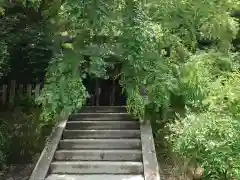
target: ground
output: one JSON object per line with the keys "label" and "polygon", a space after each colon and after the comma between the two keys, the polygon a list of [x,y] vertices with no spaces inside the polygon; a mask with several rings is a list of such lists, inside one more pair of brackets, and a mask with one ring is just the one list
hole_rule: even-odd
{"label": "ground", "polygon": [[170,165],[166,163],[159,163],[160,168],[160,172],[161,180],[187,180],[189,179],[186,175],[179,173],[177,169],[172,165]]}
{"label": "ground", "polygon": [[4,171],[0,172],[0,179],[9,180],[28,180],[34,167],[34,165],[32,164],[28,164],[26,165],[13,165],[5,169]]}

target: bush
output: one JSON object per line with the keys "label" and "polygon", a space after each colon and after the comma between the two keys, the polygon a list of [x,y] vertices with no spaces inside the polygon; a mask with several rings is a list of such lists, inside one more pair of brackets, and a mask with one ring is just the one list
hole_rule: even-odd
{"label": "bush", "polygon": [[168,125],[171,133],[168,137],[172,145],[173,151],[175,152],[186,161],[189,162],[189,166],[194,167],[204,167],[204,176],[206,180],[212,179],[216,180],[217,179],[225,180],[234,179],[240,179],[240,158],[239,154],[240,148],[240,121],[229,116],[217,115],[208,111],[207,113],[197,114],[193,113],[182,119],[178,120],[173,123]]}
{"label": "bush", "polygon": [[180,117],[174,121],[168,123],[167,127],[170,131],[167,137],[172,147],[173,152],[179,157],[184,159],[191,168],[204,168],[202,179],[225,180],[240,179],[240,158],[239,154],[240,150],[240,123],[239,119],[240,115],[240,110],[239,106],[240,102],[240,78],[238,69],[235,65],[235,57],[233,56],[226,57],[215,54],[206,54],[202,56],[195,56],[193,60],[185,64],[182,69],[182,85],[187,107],[192,110],[188,112],[185,117]]}

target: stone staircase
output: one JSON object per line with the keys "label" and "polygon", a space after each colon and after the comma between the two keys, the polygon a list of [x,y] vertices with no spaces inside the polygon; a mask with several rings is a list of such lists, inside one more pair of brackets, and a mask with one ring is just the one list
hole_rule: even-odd
{"label": "stone staircase", "polygon": [[[75,113],[70,116],[69,120],[59,125],[58,130],[53,131],[52,140],[50,140],[42,154],[29,180],[159,180],[158,172],[154,172],[158,169],[155,153],[155,149],[153,149],[154,152],[147,152],[149,148],[144,148],[143,141],[144,139],[141,124],[138,120],[132,118],[126,111],[125,107],[86,107],[79,113]],[[55,137],[59,135],[59,139]],[[151,158],[147,157],[151,154]],[[154,171],[152,168],[154,163]],[[154,144],[151,137],[152,144]]]}

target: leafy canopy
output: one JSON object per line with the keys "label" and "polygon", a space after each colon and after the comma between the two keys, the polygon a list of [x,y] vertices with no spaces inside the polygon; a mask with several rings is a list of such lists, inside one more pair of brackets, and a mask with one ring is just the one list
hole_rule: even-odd
{"label": "leafy canopy", "polygon": [[[121,64],[120,74],[121,80],[121,84],[128,97],[128,107],[131,112],[142,119],[144,119],[145,109],[146,105],[153,107],[154,111],[162,107],[167,107],[171,105],[171,94],[181,95],[185,96],[186,102],[194,103],[193,96],[201,96],[203,86],[198,83],[190,80],[191,76],[188,72],[192,65],[198,66],[195,62],[197,58],[212,58],[213,55],[220,58],[224,55],[225,59],[232,57],[231,52],[233,48],[231,43],[237,34],[238,30],[238,24],[235,18],[231,17],[230,13],[238,2],[228,1],[215,2],[209,1],[196,1],[198,0],[184,1],[173,0],[169,1],[137,1],[133,0],[127,1],[122,0],[106,1],[91,0],[89,1],[72,1],[62,1],[55,16],[52,16],[52,22],[57,31],[55,32],[56,38],[56,42],[62,43],[60,49],[62,61],[54,59],[48,70],[47,82],[52,81],[43,89],[42,100],[46,105],[44,113],[48,115],[51,114],[58,114],[65,111],[69,112],[84,102],[87,97],[87,93],[82,83],[81,78],[85,78],[88,74],[94,77],[105,78],[109,78],[108,70],[114,68],[117,64]],[[68,83],[60,93],[55,93],[59,80]],[[64,104],[63,97],[69,97],[76,101]],[[61,42],[61,38],[66,36],[72,39],[70,43]],[[147,92],[148,99],[142,97],[142,88]],[[79,84],[70,86],[70,82]],[[200,89],[194,92],[198,85]],[[205,72],[199,70],[199,74]],[[114,61],[109,61],[112,57]],[[201,83],[206,83],[206,79]]]}

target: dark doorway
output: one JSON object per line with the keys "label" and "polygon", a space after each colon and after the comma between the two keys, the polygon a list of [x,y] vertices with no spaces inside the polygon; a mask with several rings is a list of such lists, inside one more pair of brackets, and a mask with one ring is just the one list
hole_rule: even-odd
{"label": "dark doorway", "polygon": [[126,100],[125,96],[122,92],[122,89],[120,85],[119,84],[119,80],[115,80],[107,79],[109,80],[99,79],[93,79],[87,78],[84,83],[90,95],[90,97],[87,101],[87,106],[122,106],[126,105]]}

